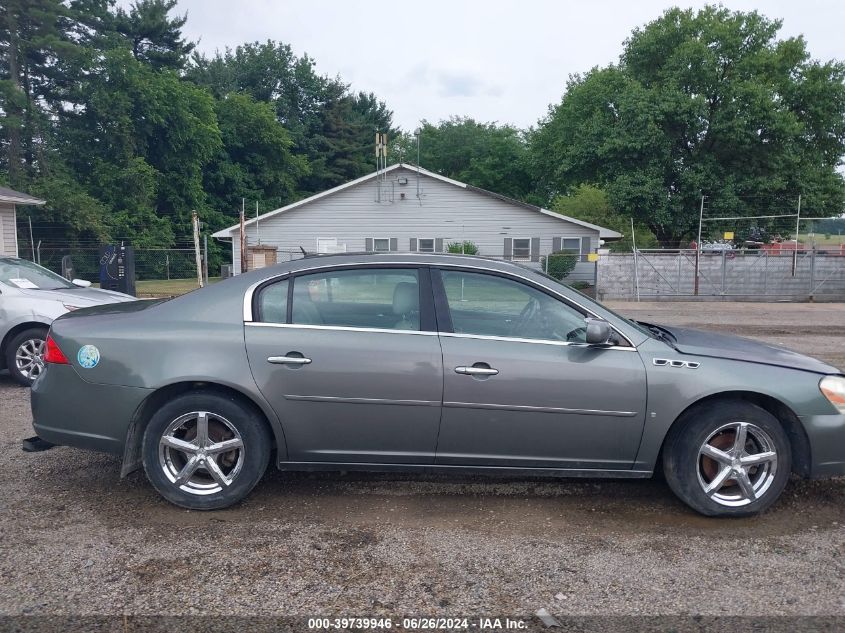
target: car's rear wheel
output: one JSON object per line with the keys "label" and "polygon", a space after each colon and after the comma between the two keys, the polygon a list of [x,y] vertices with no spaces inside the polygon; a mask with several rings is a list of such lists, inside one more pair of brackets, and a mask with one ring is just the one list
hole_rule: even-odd
{"label": "car's rear wheel", "polygon": [[6,365],[12,378],[22,386],[30,386],[45,368],[43,359],[47,329],[34,327],[24,330],[12,337],[6,348]]}
{"label": "car's rear wheel", "polygon": [[746,401],[732,400],[703,405],[689,413],[673,427],[666,441],[663,456],[664,473],[668,484],[681,500],[700,513],[711,516],[749,516],[760,512],[771,506],[781,494],[788,480],[791,469],[791,451],[788,438],[780,422],[766,410]]}
{"label": "car's rear wheel", "polygon": [[147,427],[143,439],[143,463],[148,478],[159,493],[174,504],[190,509],[205,510],[225,508],[238,502],[247,496],[265,472],[269,459],[271,437],[261,416],[255,409],[234,398],[214,392],[203,391],[180,395],[155,412]]}

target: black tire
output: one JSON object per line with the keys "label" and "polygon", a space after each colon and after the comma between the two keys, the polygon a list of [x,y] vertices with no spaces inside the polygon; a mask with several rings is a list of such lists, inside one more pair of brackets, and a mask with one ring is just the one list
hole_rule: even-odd
{"label": "black tire", "polygon": [[[684,415],[669,432],[663,449],[663,469],[666,480],[673,492],[690,507],[703,515],[741,517],[754,515],[767,509],[779,498],[789,478],[791,470],[791,447],[787,436],[778,419],[762,408],[743,400],[725,400],[702,405]],[[722,461],[702,455],[700,451],[721,444],[725,445],[723,452],[731,459],[737,458],[736,444],[741,423],[745,424],[745,431],[749,440],[744,446],[749,447],[759,456],[775,454],[775,458],[754,466],[743,466],[735,462]],[[743,479],[739,471],[729,469],[740,466],[748,476]],[[723,471],[727,473],[720,488],[719,477]],[[708,495],[704,487],[713,487],[714,491]],[[754,494],[746,494],[749,483]],[[746,485],[745,490],[740,484],[741,478]],[[704,447],[706,441],[711,447]]]}
{"label": "black tire", "polygon": [[[265,473],[271,452],[272,437],[261,414],[252,406],[235,397],[211,391],[195,391],[178,396],[159,409],[150,420],[144,433],[142,452],[144,469],[149,480],[160,494],[175,505],[194,510],[212,510],[224,508],[237,503],[246,497]],[[183,440],[197,446],[196,436],[199,418],[191,415],[198,412],[207,412],[208,446],[215,442],[240,440],[243,447],[212,456],[203,454],[202,459],[213,460],[220,474],[227,478],[231,476],[231,483],[224,485],[212,477],[206,461],[199,461],[194,474],[185,484],[177,484],[175,478],[187,464],[192,453],[160,446],[164,433],[177,438],[181,432]],[[179,419],[188,418],[174,433],[167,432]]]}
{"label": "black tire", "polygon": [[[48,328],[33,327],[22,331],[17,334],[9,340],[5,352],[5,358],[6,366],[12,378],[20,385],[26,387],[30,387],[37,376],[31,377],[21,372],[17,366],[16,359],[17,350],[28,341],[39,340],[43,343],[46,339]],[[43,360],[41,366],[43,369]]]}

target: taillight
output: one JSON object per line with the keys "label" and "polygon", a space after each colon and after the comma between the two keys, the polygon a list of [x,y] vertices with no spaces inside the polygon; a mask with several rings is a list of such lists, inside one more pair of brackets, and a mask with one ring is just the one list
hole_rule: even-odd
{"label": "taillight", "polygon": [[43,359],[46,363],[61,364],[69,364],[68,360],[52,337],[49,333],[46,340],[46,350]]}

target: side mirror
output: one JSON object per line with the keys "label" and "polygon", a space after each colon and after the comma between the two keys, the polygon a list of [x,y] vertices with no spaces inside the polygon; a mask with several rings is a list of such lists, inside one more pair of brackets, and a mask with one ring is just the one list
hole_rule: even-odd
{"label": "side mirror", "polygon": [[79,287],[86,288],[91,286],[91,282],[86,280],[78,279],[74,279],[70,282],[74,285]]}
{"label": "side mirror", "polygon": [[609,343],[612,333],[609,323],[603,320],[592,318],[586,318],[586,343],[590,345],[604,345]]}

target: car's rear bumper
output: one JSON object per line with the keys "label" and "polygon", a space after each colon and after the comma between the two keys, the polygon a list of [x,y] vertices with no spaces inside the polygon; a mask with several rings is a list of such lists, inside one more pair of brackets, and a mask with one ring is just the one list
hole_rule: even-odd
{"label": "car's rear bumper", "polygon": [[807,433],[810,443],[811,460],[810,477],[814,479],[841,476],[845,475],[845,414],[827,415],[802,416],[801,420]]}
{"label": "car's rear bumper", "polygon": [[71,366],[51,364],[34,383],[31,389],[31,402],[34,430],[40,438],[57,445],[65,445],[122,455],[129,426],[135,412],[143,400],[150,394],[150,390],[140,388],[95,384],[82,381]]}

